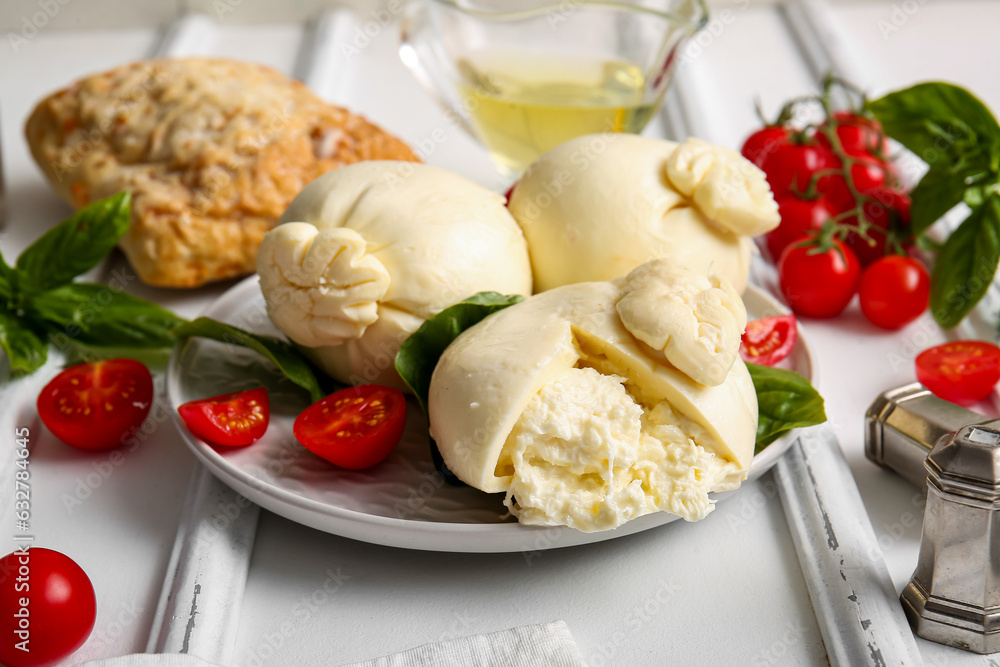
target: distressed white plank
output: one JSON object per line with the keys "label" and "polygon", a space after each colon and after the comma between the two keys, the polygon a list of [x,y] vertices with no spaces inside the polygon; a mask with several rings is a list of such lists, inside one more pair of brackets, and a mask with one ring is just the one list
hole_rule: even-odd
{"label": "distressed white plank", "polygon": [[180,653],[197,657],[218,665],[230,665],[233,659],[244,593],[260,508],[230,489],[199,465],[194,474],[157,607],[147,648],[148,653]]}
{"label": "distressed white plank", "polygon": [[775,467],[774,478],[780,489],[780,496],[831,663],[848,667],[899,665],[914,667],[924,664],[897,599],[875,535],[850,471],[836,438],[827,426],[808,428]]}
{"label": "distressed white plank", "polygon": [[339,47],[349,43],[351,34],[358,24],[356,13],[348,9],[342,8],[330,11],[325,11],[307,25],[293,76],[303,82],[323,99],[335,103],[344,99],[352,85],[354,68],[348,66]]}

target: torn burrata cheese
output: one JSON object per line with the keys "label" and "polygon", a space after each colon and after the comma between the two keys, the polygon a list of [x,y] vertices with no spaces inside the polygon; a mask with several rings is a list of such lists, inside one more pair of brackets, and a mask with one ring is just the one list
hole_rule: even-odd
{"label": "torn burrata cheese", "polygon": [[[748,371],[738,356],[739,335],[747,318],[741,301],[725,278],[708,278],[664,260],[653,261],[614,281],[573,284],[544,292],[488,317],[459,336],[444,352],[432,377],[428,405],[431,432],[448,467],[463,481],[486,492],[504,492],[506,506],[523,524],[562,525],[588,532],[611,529],[639,516],[663,510],[690,521],[702,519],[714,508],[713,492],[737,488],[752,463],[757,421],[756,395]],[[701,350],[710,373],[678,367],[662,349]],[[636,313],[622,305],[631,294],[653,295],[674,305]],[[652,346],[635,335],[669,331],[665,344]],[[667,320],[700,320],[713,332],[686,325],[674,327]],[[706,336],[719,350],[709,355]],[[702,302],[727,305],[705,310]]]}
{"label": "torn burrata cheese", "polygon": [[302,348],[326,373],[347,384],[376,383],[406,389],[394,370],[394,357],[403,341],[427,319],[447,307],[483,290],[510,294],[530,294],[532,280],[525,239],[498,195],[451,172],[415,163],[370,161],[339,168],[313,181],[294,199],[273,230],[266,234],[258,252],[257,269],[269,316],[277,328]]}
{"label": "torn burrata cheese", "polygon": [[527,238],[534,276],[534,288],[538,292],[577,282],[613,279],[654,258],[668,258],[705,276],[712,274],[727,278],[739,293],[747,286],[753,237],[775,228],[781,220],[763,172],[736,152],[694,138],[678,143],[625,134],[602,134],[577,137],[543,154],[528,169],[511,193],[509,208]]}
{"label": "torn burrata cheese", "polygon": [[701,520],[713,509],[709,492],[738,487],[745,473],[736,462],[723,460],[694,442],[690,434],[678,424],[682,421],[666,400],[646,409],[627,392],[626,379],[585,367],[567,369],[547,384],[529,401],[508,438],[506,452],[511,480],[505,503],[524,524],[565,525],[585,531],[611,529],[635,517],[662,510],[692,521]]}

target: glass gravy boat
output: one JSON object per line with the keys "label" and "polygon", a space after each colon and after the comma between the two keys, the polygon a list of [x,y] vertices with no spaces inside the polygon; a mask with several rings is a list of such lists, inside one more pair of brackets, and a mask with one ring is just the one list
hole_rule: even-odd
{"label": "glass gravy boat", "polygon": [[671,77],[681,43],[707,24],[708,15],[704,0],[562,0],[413,0],[402,23],[401,59],[430,94],[447,109],[449,120],[463,127],[486,147],[502,173],[517,176],[540,154],[572,137],[599,132],[640,132],[655,112]]}

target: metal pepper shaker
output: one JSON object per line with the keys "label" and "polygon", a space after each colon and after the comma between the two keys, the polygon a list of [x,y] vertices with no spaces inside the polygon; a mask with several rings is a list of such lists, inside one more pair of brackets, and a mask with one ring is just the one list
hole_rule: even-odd
{"label": "metal pepper shaker", "polygon": [[937,397],[918,382],[883,392],[872,404],[866,413],[865,456],[879,465],[895,472],[922,489],[926,484],[927,473],[924,463],[927,456],[940,438],[951,434],[965,425],[986,423],[989,418]]}
{"label": "metal pepper shaker", "polygon": [[1000,651],[1000,420],[983,424],[963,427],[951,437],[941,438],[926,459],[928,494],[917,568],[901,596],[904,610],[916,634],[927,639],[982,654]]}
{"label": "metal pepper shaker", "polygon": [[1000,651],[1000,420],[986,422],[983,416],[930,396],[920,385],[911,385],[882,394],[867,412],[866,455],[886,467],[897,468],[911,481],[920,476],[912,463],[933,444],[922,463],[928,492],[917,568],[900,596],[904,611],[915,633],[926,639],[982,654]]}

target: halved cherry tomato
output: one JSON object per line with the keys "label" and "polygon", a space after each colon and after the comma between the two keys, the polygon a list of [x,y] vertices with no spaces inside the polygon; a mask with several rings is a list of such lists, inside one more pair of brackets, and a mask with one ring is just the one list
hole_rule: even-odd
{"label": "halved cherry tomato", "polygon": [[770,366],[774,365],[784,359],[791,353],[797,339],[797,330],[796,319],[794,315],[788,315],[767,317],[749,321],[741,340],[740,351],[741,358],[745,361]]}
{"label": "halved cherry tomato", "polygon": [[294,436],[309,451],[338,466],[349,469],[361,469],[373,466],[387,458],[402,437],[406,416],[406,403],[404,395],[398,390],[378,385],[360,385],[336,392],[310,406],[296,418],[293,427]]}
{"label": "halved cherry tomato", "polygon": [[256,388],[188,402],[178,407],[178,412],[187,427],[193,434],[214,445],[238,447],[249,445],[261,438],[266,432],[269,421],[269,398],[265,388]]}
{"label": "halved cherry tomato", "polygon": [[893,255],[878,260],[866,269],[862,275],[859,291],[859,298],[862,311],[868,320],[877,326],[890,330],[898,329],[918,318],[926,309],[928,304],[931,280],[927,270],[921,263],[909,256]]}
{"label": "halved cherry tomato", "polygon": [[96,596],[91,580],[80,566],[65,554],[45,548],[33,547],[23,551],[15,551],[0,559],[0,630],[4,638],[0,643],[0,662],[7,667],[42,667],[59,662],[81,647],[94,629],[96,615]]}
{"label": "halved cherry tomato", "polygon": [[821,228],[825,222],[836,215],[836,211],[825,197],[818,197],[812,200],[799,199],[794,197],[787,197],[777,202],[780,219],[780,225],[766,235],[767,247],[775,264],[787,246],[812,232]]}
{"label": "halved cherry tomato", "polygon": [[132,359],[121,358],[82,364],[68,368],[60,373],[43,388],[37,399],[37,410],[42,421],[55,436],[70,446],[85,450],[104,450],[119,446],[146,418],[151,408],[154,390],[151,374],[145,365]]}
{"label": "halved cherry tomato", "polygon": [[985,398],[1000,379],[1000,348],[985,341],[972,340],[946,343],[929,348],[916,357],[916,373],[918,381],[938,397],[955,403],[966,404]]}
{"label": "halved cherry tomato", "polygon": [[747,138],[742,147],[741,154],[748,160],[758,166],[781,144],[787,143],[788,135],[787,129],[781,126],[767,126],[756,131]]}
{"label": "halved cherry tomato", "polygon": [[794,312],[808,317],[819,318],[834,317],[844,310],[857,291],[861,268],[857,258],[852,251],[837,240],[832,240],[830,249],[818,253],[818,248],[793,244],[786,248],[779,259],[778,268],[780,289]]}

